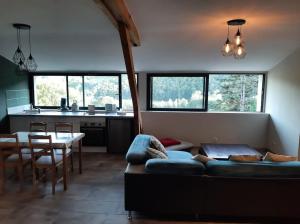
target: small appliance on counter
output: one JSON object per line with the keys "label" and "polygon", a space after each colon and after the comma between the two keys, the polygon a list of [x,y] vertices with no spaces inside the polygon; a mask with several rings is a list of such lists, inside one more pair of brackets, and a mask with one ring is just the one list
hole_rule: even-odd
{"label": "small appliance on counter", "polygon": [[75,112],[79,111],[79,108],[76,100],[74,100],[72,105],[71,108],[72,112]]}
{"label": "small appliance on counter", "polygon": [[113,113],[117,112],[117,109],[116,104],[105,104],[105,109],[106,113]]}
{"label": "small appliance on counter", "polygon": [[65,98],[61,98],[60,111],[69,111],[68,107],[67,106],[67,99]]}
{"label": "small appliance on counter", "polygon": [[95,115],[95,105],[88,105],[88,114],[91,115]]}

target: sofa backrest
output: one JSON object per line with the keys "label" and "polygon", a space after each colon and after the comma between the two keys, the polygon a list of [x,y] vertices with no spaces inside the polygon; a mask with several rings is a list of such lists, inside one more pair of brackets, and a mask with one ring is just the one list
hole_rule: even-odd
{"label": "sofa backrest", "polygon": [[286,162],[271,162],[267,161],[251,162],[245,162],[223,161],[208,161],[206,165],[206,170],[207,174],[211,176],[234,177],[300,177],[300,162],[296,161]]}
{"label": "sofa backrest", "polygon": [[137,135],[130,146],[126,155],[126,159],[128,163],[135,164],[144,164],[149,158],[149,156],[147,152],[147,147],[151,146],[150,145],[150,141],[151,135],[139,134],[141,135]]}

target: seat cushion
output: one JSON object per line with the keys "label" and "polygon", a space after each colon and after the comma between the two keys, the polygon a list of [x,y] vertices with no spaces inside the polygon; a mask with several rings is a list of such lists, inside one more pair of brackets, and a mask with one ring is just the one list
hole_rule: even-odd
{"label": "seat cushion", "polygon": [[[39,165],[49,165],[49,167],[52,163],[52,161],[51,156],[43,156],[39,157],[36,161],[36,164]],[[62,162],[62,156],[60,155],[55,155],[55,163],[57,164],[61,162]]]}
{"label": "seat cushion", "polygon": [[167,154],[168,158],[172,160],[173,159],[177,160],[178,159],[190,159],[192,158],[192,154],[188,152],[182,151],[167,151]]}
{"label": "seat cushion", "polygon": [[[10,156],[6,158],[5,162],[17,162],[19,159],[19,154],[14,154],[10,155]],[[26,161],[31,160],[31,154],[23,154],[22,157],[23,161]]]}
{"label": "seat cushion", "polygon": [[147,148],[150,147],[150,141],[151,135],[147,135],[142,134],[138,135],[137,135],[130,146],[126,155],[126,159],[128,163],[137,164],[143,164],[150,158],[148,153],[147,152]]}
{"label": "seat cushion", "polygon": [[145,167],[145,171],[148,173],[159,174],[166,174],[187,175],[200,175],[204,173],[205,167],[201,162],[193,160],[190,158],[188,159],[163,159],[165,160],[159,159],[149,159],[146,163]]}
{"label": "seat cushion", "polygon": [[[60,155],[64,154],[63,153],[63,149],[53,149],[55,150],[55,154]],[[66,155],[67,155],[71,154],[72,150],[69,148],[67,148],[66,151]]]}
{"label": "seat cushion", "polygon": [[296,161],[288,162],[269,162],[265,161],[255,162],[246,162],[224,161],[217,160],[215,161],[208,161],[206,165],[206,171],[208,175],[215,176],[221,176],[244,177],[300,177],[300,162]]}
{"label": "seat cushion", "polygon": [[[29,148],[22,148],[21,150],[22,154],[31,154],[31,149]],[[42,149],[34,148],[34,150],[33,148],[34,152],[40,152],[44,150]]]}

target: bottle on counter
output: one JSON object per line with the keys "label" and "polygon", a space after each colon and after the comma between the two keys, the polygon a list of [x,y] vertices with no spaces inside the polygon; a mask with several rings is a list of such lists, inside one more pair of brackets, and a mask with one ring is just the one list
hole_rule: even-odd
{"label": "bottle on counter", "polygon": [[71,108],[72,112],[75,112],[79,110],[79,108],[76,100],[74,100],[72,105]]}

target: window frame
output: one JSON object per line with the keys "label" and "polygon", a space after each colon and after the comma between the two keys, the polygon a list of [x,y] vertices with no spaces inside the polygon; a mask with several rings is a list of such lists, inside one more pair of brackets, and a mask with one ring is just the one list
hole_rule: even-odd
{"label": "window frame", "polygon": [[[230,112],[247,113],[260,113],[264,112],[265,106],[265,97],[266,79],[266,72],[209,72],[208,75],[208,80],[210,75],[262,75],[262,82],[261,105],[260,111],[250,112],[252,111],[215,111],[218,112]],[[207,96],[207,103],[208,101],[208,94]],[[208,89],[209,91],[209,87],[208,85]]]}
{"label": "window frame", "polygon": [[[208,109],[208,105],[209,83],[209,76],[212,75],[262,75],[261,106],[261,108],[259,112],[240,111],[236,111],[234,112],[247,113],[255,113],[264,112],[265,104],[265,99],[266,77],[266,72],[206,72],[204,73],[148,73],[147,76],[147,85],[146,89],[147,93],[147,111],[189,111],[193,112],[197,111],[202,112],[209,112]],[[204,86],[204,108],[202,109],[194,109],[174,108],[153,108],[152,105],[152,93],[153,88],[152,83],[152,77],[205,77]],[[220,112],[230,112],[228,111],[217,111]]]}
{"label": "window frame", "polygon": [[[86,72],[33,72],[35,73],[30,73],[29,79],[30,97],[30,101],[34,107],[38,107],[42,109],[56,109],[60,107],[59,105],[57,106],[40,106],[35,104],[34,82],[34,77],[37,76],[65,76],[66,80],[67,105],[69,109],[71,107],[71,103],[69,97],[69,93],[68,82],[69,76],[77,76],[82,77],[82,84],[83,104],[85,105],[85,89],[84,84],[85,80],[84,76],[117,76],[118,78],[118,95],[119,105],[118,109],[123,107],[122,106],[122,74],[128,74],[125,72],[118,72],[106,73]],[[82,106],[84,107],[79,107],[80,110],[87,110],[88,108],[87,106]],[[137,88],[139,87],[138,83],[139,81],[139,77],[138,73],[136,73],[137,79]],[[99,110],[103,110],[106,108],[104,107],[95,107],[95,109]]]}
{"label": "window frame", "polygon": [[[196,111],[200,112],[207,111],[208,101],[207,102],[208,90],[208,73],[148,73],[147,76],[147,110],[150,111],[192,111],[196,112]],[[154,108],[152,107],[153,93],[153,85],[152,78],[154,77],[196,77],[203,78],[203,104],[204,108]]]}

